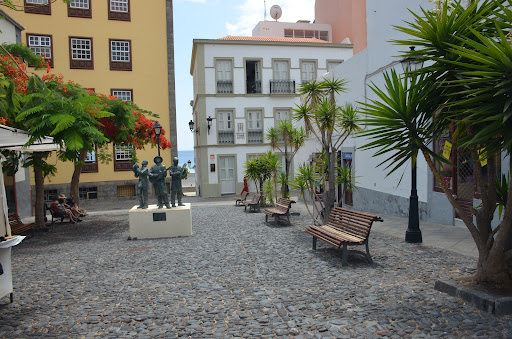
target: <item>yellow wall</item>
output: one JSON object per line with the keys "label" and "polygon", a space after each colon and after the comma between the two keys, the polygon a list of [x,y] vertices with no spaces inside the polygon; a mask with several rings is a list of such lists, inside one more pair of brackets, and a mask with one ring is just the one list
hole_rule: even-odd
{"label": "yellow wall", "polygon": [[[140,107],[151,111],[159,115],[158,120],[169,135],[169,110],[166,23],[166,0],[152,0],[150,5],[148,1],[130,0],[131,21],[108,20],[108,0],[91,1],[92,19],[68,17],[66,4],[59,0],[51,4],[51,15],[46,15],[9,11],[10,15],[27,28],[22,34],[24,44],[26,44],[26,33],[43,34],[52,34],[53,40],[54,68],[51,73],[64,75],[65,80],[72,80],[87,88],[94,88],[97,93],[110,94],[110,88],[133,89],[133,100]],[[93,45],[94,70],[78,70],[69,68],[69,36],[92,37]],[[109,56],[109,39],[130,39],[132,51],[132,71],[110,71]],[[113,162],[107,164],[99,164],[99,173],[81,173],[80,182],[91,182],[134,179],[132,172],[115,172]],[[50,180],[52,184],[70,183],[73,167],[71,163],[59,163],[54,157],[50,162],[58,164],[58,175]],[[151,164],[158,151],[148,146],[145,151],[137,151],[137,157],[141,162],[144,158]],[[162,156],[167,167],[171,165],[171,150],[164,150]],[[23,0],[18,0],[17,4],[23,4]],[[47,71],[39,71],[41,76]]]}

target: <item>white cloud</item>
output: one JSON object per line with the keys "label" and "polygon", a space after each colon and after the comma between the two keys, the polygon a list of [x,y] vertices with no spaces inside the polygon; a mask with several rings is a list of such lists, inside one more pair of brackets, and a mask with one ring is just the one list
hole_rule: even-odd
{"label": "white cloud", "polygon": [[[225,24],[229,35],[241,35],[246,36],[252,34],[252,30],[258,22],[264,20],[264,0],[246,0],[243,4],[234,9],[233,14],[235,18],[233,23],[229,21]],[[266,2],[267,16],[267,20],[273,20],[270,16],[269,11],[272,5],[279,5],[282,9],[282,15],[279,21],[284,22],[295,22],[300,19],[314,21],[314,8],[315,0],[269,0]]]}

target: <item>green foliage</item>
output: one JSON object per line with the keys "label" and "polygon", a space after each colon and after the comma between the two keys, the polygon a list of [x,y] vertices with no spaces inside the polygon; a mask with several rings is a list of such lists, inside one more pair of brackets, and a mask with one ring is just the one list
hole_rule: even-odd
{"label": "green foliage", "polygon": [[499,213],[499,217],[501,220],[502,214],[504,209],[507,204],[508,194],[508,192],[510,188],[510,174],[509,172],[507,177],[504,173],[502,176],[500,181],[500,179],[498,175],[496,178],[497,198],[497,205]]}
{"label": "green foliage", "polygon": [[30,48],[24,45],[20,44],[2,44],[6,51],[13,55],[18,57],[24,62],[31,66],[35,67],[36,70],[41,69],[47,67],[44,63],[44,58],[39,55],[34,54]]}
{"label": "green foliage", "polygon": [[48,156],[50,152],[45,152],[41,157],[35,156],[34,157],[34,153],[30,153],[22,167],[32,167],[35,169],[42,170],[43,176],[46,177],[51,177],[56,175],[57,171],[57,169],[55,165],[47,163],[45,160]]}
{"label": "green foliage", "polygon": [[272,182],[270,181],[266,181],[268,182],[265,182],[263,187],[263,191],[265,198],[266,204],[271,205],[275,204],[274,203],[274,197],[273,193],[275,189],[275,188]]}

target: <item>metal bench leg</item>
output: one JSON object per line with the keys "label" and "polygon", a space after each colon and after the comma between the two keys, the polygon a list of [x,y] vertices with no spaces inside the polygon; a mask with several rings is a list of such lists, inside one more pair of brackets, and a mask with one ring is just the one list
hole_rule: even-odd
{"label": "metal bench leg", "polygon": [[343,244],[342,255],[342,266],[347,266],[348,264],[348,255],[347,244],[345,243]]}
{"label": "metal bench leg", "polygon": [[316,250],[317,244],[317,238],[313,236],[313,250]]}
{"label": "metal bench leg", "polygon": [[268,215],[265,215],[265,222],[268,222]]}
{"label": "metal bench leg", "polygon": [[369,263],[372,264],[373,264],[373,261],[370,254],[369,249],[369,243],[367,238],[366,243],[366,253],[367,251],[366,257]]}

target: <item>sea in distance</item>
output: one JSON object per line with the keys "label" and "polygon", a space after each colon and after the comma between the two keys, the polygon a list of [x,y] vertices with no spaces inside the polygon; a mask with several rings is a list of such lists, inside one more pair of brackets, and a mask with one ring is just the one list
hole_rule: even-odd
{"label": "sea in distance", "polygon": [[181,166],[185,163],[187,163],[190,159],[191,163],[191,167],[190,172],[195,174],[194,150],[186,150],[182,151],[178,150],[179,165]]}

